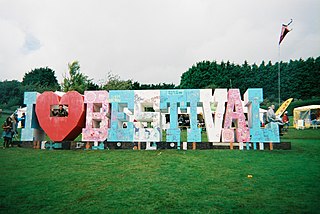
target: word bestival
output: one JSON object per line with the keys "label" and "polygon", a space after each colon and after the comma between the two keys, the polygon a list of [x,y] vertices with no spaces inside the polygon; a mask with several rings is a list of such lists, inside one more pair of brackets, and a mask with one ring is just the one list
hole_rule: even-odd
{"label": "word bestival", "polygon": [[[187,142],[201,142],[201,129],[198,125],[199,108],[203,118],[207,136],[208,142],[238,142],[242,145],[246,142],[259,143],[263,150],[263,143],[280,143],[278,124],[270,123],[262,128],[259,116],[259,110],[260,104],[263,100],[263,92],[261,88],[250,88],[246,92],[242,101],[239,89],[197,89],[155,90],[121,90],[101,91],[87,91],[82,95],[75,91],[71,91],[64,94],[55,93],[50,91],[40,94],[36,92],[24,92],[24,102],[27,107],[25,127],[22,131],[21,141],[28,141],[43,140],[46,133],[54,142],[73,141],[82,132],[82,141],[93,142],[162,142],[162,130],[166,130],[166,142],[175,142],[180,149],[180,135],[181,131],[178,122],[178,114],[188,114],[190,123],[187,129]],[[62,105],[67,108],[68,116],[62,117],[56,117],[52,115],[53,108]],[[171,123],[165,123],[166,114]],[[244,106],[248,109],[246,118],[244,111]]]}

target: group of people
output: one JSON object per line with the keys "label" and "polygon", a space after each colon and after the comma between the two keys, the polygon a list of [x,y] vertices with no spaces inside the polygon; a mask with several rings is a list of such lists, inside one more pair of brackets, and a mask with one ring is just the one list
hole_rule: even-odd
{"label": "group of people", "polygon": [[181,114],[178,119],[178,125],[181,126],[189,126],[190,124],[189,118],[186,117],[186,118]]}
{"label": "group of people", "polygon": [[13,138],[18,135],[18,131],[17,130],[18,126],[18,122],[21,121],[21,127],[24,128],[25,124],[25,117],[26,117],[25,113],[22,113],[22,115],[19,119],[17,113],[15,113],[8,117],[7,117],[3,125],[2,126],[3,131],[2,134],[3,140],[4,138],[3,147],[4,149],[10,147],[8,146],[12,146],[12,138]]}
{"label": "group of people", "polygon": [[318,125],[320,125],[320,110],[319,108],[316,112],[312,112],[311,115],[311,125],[314,127],[312,128],[317,128]]}
{"label": "group of people", "polygon": [[[12,116],[7,117],[3,125],[2,126],[3,131],[2,134],[3,140],[4,138],[3,147],[4,149],[9,147],[12,146],[12,139],[16,136],[18,135],[18,124],[20,120],[21,122],[21,128],[24,128],[25,126],[25,121],[26,117],[25,113],[22,113],[22,115],[19,119],[17,112],[16,112],[11,115]],[[53,116],[62,117],[67,117],[68,115],[68,111],[65,109],[63,105],[59,105],[59,109],[51,109],[52,113]]]}
{"label": "group of people", "polygon": [[289,124],[290,126],[290,121],[288,115],[287,116],[288,112],[286,110],[281,118],[276,116],[274,111],[275,107],[276,106],[272,105],[268,108],[267,115],[267,123],[273,122],[278,124],[279,126],[279,133],[287,132],[288,130]]}

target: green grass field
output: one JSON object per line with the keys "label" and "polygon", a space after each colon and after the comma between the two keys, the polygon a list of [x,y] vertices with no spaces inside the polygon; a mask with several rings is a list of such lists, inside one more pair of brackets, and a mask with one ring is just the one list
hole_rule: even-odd
{"label": "green grass field", "polygon": [[[194,150],[182,151],[172,150],[144,151],[122,150],[87,151],[53,150],[37,150],[14,147],[0,151],[1,164],[0,169],[0,213],[319,213],[320,185],[316,182],[320,182],[320,130],[298,130],[290,129],[288,134],[283,136],[281,140],[292,142],[292,150],[255,151],[223,150]],[[252,178],[247,177],[252,174]]]}

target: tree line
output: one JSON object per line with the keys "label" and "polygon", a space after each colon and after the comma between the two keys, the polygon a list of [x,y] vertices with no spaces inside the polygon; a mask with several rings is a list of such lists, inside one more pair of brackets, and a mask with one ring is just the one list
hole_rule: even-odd
{"label": "tree line", "polygon": [[[159,89],[200,89],[209,88],[213,89],[218,88],[239,88],[242,94],[249,88],[263,88],[264,96],[264,101],[263,105],[267,106],[272,102],[276,103],[278,98],[278,63],[272,64],[270,60],[267,65],[263,60],[259,66],[255,64],[250,65],[245,61],[241,66],[228,61],[219,63],[215,61],[206,61],[198,62],[181,75],[180,83],[177,87],[174,83],[143,84],[132,80],[122,80],[119,75],[116,75],[109,72],[107,75],[107,79],[98,85],[80,70],[80,65],[78,60],[68,64],[68,70],[63,77],[63,82],[59,84],[55,75],[55,71],[47,67],[34,69],[26,73],[23,78],[22,82],[15,80],[7,81],[0,81],[0,90],[2,94],[0,97],[0,108],[13,110],[19,106],[23,105],[24,91],[36,91],[40,93],[47,91],[66,91],[75,90],[82,94],[87,90],[136,90]],[[281,80],[281,99],[285,100],[290,97],[300,100],[320,99],[319,81],[318,77],[320,73],[320,57],[313,58],[294,60],[287,62],[280,62]]]}
{"label": "tree line", "polygon": [[[263,88],[264,97],[271,102],[276,102],[278,98],[278,79],[279,63],[272,64],[270,60],[267,65],[263,60],[259,66],[255,64],[249,65],[246,61],[241,65],[237,65],[228,61],[219,63],[215,61],[202,61],[194,65],[182,74],[179,88],[239,88],[241,93],[243,93],[249,88]],[[280,62],[280,81],[281,99],[283,101],[289,98],[302,99],[311,99],[316,97],[320,97],[320,90],[318,77],[320,74],[320,56],[315,59],[313,58],[295,60],[291,60],[288,62]]]}
{"label": "tree line", "polygon": [[68,64],[68,71],[63,76],[63,80],[61,84],[59,84],[53,69],[47,67],[34,69],[29,72],[25,73],[22,82],[15,80],[7,81],[9,80],[0,81],[0,90],[2,93],[0,97],[0,109],[4,109],[13,111],[18,107],[23,105],[25,91],[35,91],[41,93],[45,91],[63,91],[65,92],[73,90],[77,91],[82,94],[86,91],[91,90],[135,90],[158,89],[172,89],[177,87],[173,84],[162,83],[154,84],[141,84],[138,82],[131,80],[122,80],[119,75],[115,75],[110,72],[107,75],[107,79],[103,81],[100,85],[97,84],[80,70],[80,65],[78,61],[73,62]]}

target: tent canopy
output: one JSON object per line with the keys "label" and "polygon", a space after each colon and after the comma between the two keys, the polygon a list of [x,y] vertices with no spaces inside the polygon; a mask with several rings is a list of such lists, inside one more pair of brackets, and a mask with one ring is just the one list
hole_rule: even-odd
{"label": "tent canopy", "polygon": [[307,105],[309,106],[305,106],[294,108],[293,112],[294,118],[294,126],[297,126],[298,120],[303,120],[305,125],[307,129],[308,128],[310,127],[312,118],[311,119],[311,114],[314,113],[319,114],[320,112],[320,105]]}
{"label": "tent canopy", "polygon": [[320,105],[308,105],[310,106],[305,106],[294,108],[294,111],[306,111],[314,109],[320,109]]}

